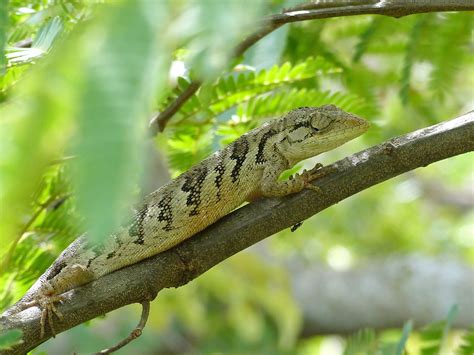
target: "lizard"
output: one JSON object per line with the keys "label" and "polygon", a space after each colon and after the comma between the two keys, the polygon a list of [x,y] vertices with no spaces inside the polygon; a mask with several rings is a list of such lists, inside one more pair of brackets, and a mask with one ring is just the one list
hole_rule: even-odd
{"label": "lizard", "polygon": [[293,176],[286,180],[278,180],[281,173],[301,161],[333,149],[359,136],[369,128],[368,122],[333,105],[325,105],[318,107],[302,107],[292,110],[279,118],[271,120],[241,136],[229,145],[211,155],[176,178],[153,192],[145,198],[130,224],[124,226],[98,244],[91,244],[85,236],[78,237],[58,258],[22,298],[1,316],[7,316],[35,306],[41,308],[41,338],[43,338],[47,320],[54,335],[53,316],[63,317],[54,304],[63,300],[62,294],[119,269],[158,254],[171,248],[209,226],[245,202],[262,197],[280,197],[301,191],[305,188],[320,191],[318,187],[310,182],[324,174],[321,169],[322,165],[318,164],[312,169]]}

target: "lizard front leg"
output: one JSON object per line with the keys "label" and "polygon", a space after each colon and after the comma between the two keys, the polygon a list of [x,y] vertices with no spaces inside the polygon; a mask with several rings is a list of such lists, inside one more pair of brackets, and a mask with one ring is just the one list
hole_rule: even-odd
{"label": "lizard front leg", "polygon": [[295,179],[300,179],[304,181],[304,188],[313,190],[317,192],[321,192],[321,189],[316,185],[309,183],[323,177],[337,170],[336,168],[332,166],[324,167],[321,163],[317,163],[312,169],[308,170],[305,169],[301,174],[295,174],[295,176],[290,176],[290,180]]}
{"label": "lizard front leg", "polygon": [[278,178],[283,171],[287,169],[287,164],[281,159],[271,164],[268,165],[264,168],[261,185],[261,192],[264,197],[279,197],[298,192],[306,188],[320,192],[320,189],[309,182],[319,177],[319,173],[322,166],[321,164],[317,164],[314,168],[308,171],[304,170],[302,174],[296,174],[288,180],[283,181],[279,181]]}

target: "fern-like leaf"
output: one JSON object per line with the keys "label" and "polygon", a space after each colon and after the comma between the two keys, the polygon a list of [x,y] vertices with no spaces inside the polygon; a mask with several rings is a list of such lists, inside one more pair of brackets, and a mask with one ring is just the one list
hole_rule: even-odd
{"label": "fern-like leaf", "polygon": [[378,341],[374,329],[363,329],[348,338],[346,347],[344,351],[344,355],[360,355],[365,354],[370,355],[375,353],[378,347]]}
{"label": "fern-like leaf", "polygon": [[366,115],[372,112],[372,108],[367,104],[365,100],[355,95],[338,92],[322,91],[302,89],[293,89],[289,90],[284,90],[268,95],[261,95],[254,98],[245,103],[238,106],[237,111],[237,115],[245,120],[247,118],[258,119],[275,117],[283,114],[292,109],[303,106],[319,106],[327,104],[333,104],[347,111],[361,115]]}
{"label": "fern-like leaf", "polygon": [[434,95],[438,99],[443,99],[447,91],[453,91],[451,87],[454,81],[456,72],[461,68],[462,60],[471,57],[467,49],[471,40],[472,26],[472,15],[468,13],[451,13],[446,15],[437,30],[437,41],[431,45],[435,48],[431,61],[434,67],[430,79],[430,88]]}
{"label": "fern-like leaf", "polygon": [[[318,76],[325,74],[337,73],[342,70],[320,57],[315,58],[309,58],[303,62],[294,66],[287,62],[280,66],[274,66],[268,70],[264,69],[256,73],[250,72],[224,76],[220,78],[215,82],[210,84],[204,84],[197,93],[188,100],[179,111],[178,118],[174,120],[174,124],[178,124],[182,121],[190,118],[194,116],[199,116],[199,121],[205,121],[217,116],[223,112],[236,105],[245,102],[258,95],[269,92],[281,87],[291,85],[305,80],[314,79]],[[186,87],[184,84],[180,91]]]}
{"label": "fern-like leaf", "polygon": [[195,126],[186,126],[169,131],[170,137],[166,140],[168,155],[168,164],[174,172],[174,175],[181,173],[187,170],[192,166],[202,160],[212,152],[212,144],[213,130],[209,129],[208,125],[204,126]]}

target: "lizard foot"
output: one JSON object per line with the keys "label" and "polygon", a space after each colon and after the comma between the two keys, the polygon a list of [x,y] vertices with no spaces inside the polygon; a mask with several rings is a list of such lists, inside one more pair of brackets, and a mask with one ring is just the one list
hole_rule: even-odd
{"label": "lizard foot", "polygon": [[328,175],[336,170],[336,168],[332,166],[326,167],[319,163],[317,163],[310,171],[304,170],[301,175],[305,182],[305,188],[321,193],[322,191],[320,187],[311,183],[313,181]]}
{"label": "lizard foot", "polygon": [[84,284],[92,280],[93,276],[91,272],[86,269],[83,265],[77,264],[65,266],[61,271],[61,277],[59,278],[50,280],[42,285],[42,289],[34,300],[32,305],[38,306],[42,311],[40,320],[41,330],[41,338],[44,338],[46,322],[48,323],[54,337],[56,333],[54,326],[53,321],[54,316],[61,320],[63,316],[56,307],[54,303],[62,302],[66,298],[62,294],[63,292],[71,289],[78,285]]}
{"label": "lizard foot", "polygon": [[336,169],[333,167],[326,167],[325,169],[321,163],[317,163],[312,169],[308,170],[305,169],[301,174],[295,174],[295,176],[290,176],[290,180],[296,179],[301,180],[303,184],[303,188],[312,190],[319,193],[323,192],[319,187],[311,183],[311,181],[315,180],[324,176],[334,171]]}
{"label": "lizard foot", "polygon": [[57,309],[54,304],[54,303],[63,301],[63,297],[60,295],[52,295],[39,299],[39,305],[42,310],[41,318],[40,322],[41,330],[40,337],[43,338],[45,333],[45,329],[46,319],[47,319],[49,325],[54,338],[56,334],[55,327],[54,329],[53,315],[56,315],[58,319],[62,319],[63,317],[61,313]]}
{"label": "lizard foot", "polygon": [[311,181],[321,178],[330,174],[338,170],[335,168],[337,167],[331,166],[324,167],[322,164],[318,163],[308,172],[311,176]]}
{"label": "lizard foot", "polygon": [[53,322],[53,315],[56,315],[59,319],[63,319],[62,313],[58,310],[54,304],[55,303],[63,301],[65,299],[60,295],[42,295],[32,301],[25,303],[22,308],[26,309],[28,308],[37,306],[41,311],[40,326],[40,338],[43,338],[45,334],[45,330],[46,322],[47,320],[51,330],[54,338],[56,334]]}

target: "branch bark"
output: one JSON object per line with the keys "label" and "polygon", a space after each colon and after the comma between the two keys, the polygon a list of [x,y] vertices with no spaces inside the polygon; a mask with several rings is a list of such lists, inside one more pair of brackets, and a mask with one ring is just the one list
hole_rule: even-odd
{"label": "branch bark", "polygon": [[[321,1],[305,3],[291,8],[285,9],[282,14],[277,14],[266,17],[257,24],[258,28],[235,47],[233,57],[238,58],[250,47],[264,37],[283,25],[289,23],[319,19],[370,14],[387,16],[398,18],[414,14],[422,13],[448,11],[474,11],[474,5],[473,0],[423,0],[419,1],[405,0],[338,0],[334,1]],[[177,113],[184,103],[192,97],[200,87],[202,82],[195,79],[167,108],[153,117],[150,121],[149,131],[152,136],[164,130],[169,120]]]}
{"label": "branch bark", "polygon": [[[178,287],[185,284],[232,255],[279,231],[291,226],[350,196],[381,182],[411,170],[429,165],[434,162],[474,150],[474,110],[455,119],[422,129],[388,141],[350,156],[333,164],[335,172],[317,181],[317,185],[322,189],[321,194],[308,190],[280,199],[262,199],[236,210],[202,232],[173,248],[153,257],[105,276],[80,288],[65,293],[65,302],[58,305],[58,309],[65,317],[55,322],[56,331],[61,332],[93,318],[132,303],[141,303],[155,298],[160,289],[171,287]],[[35,307],[16,314],[0,318],[0,328],[2,332],[11,329],[19,328],[24,331],[24,342],[5,354],[14,354],[27,352],[51,337],[50,329],[46,329],[46,337],[40,340],[40,310]]]}

